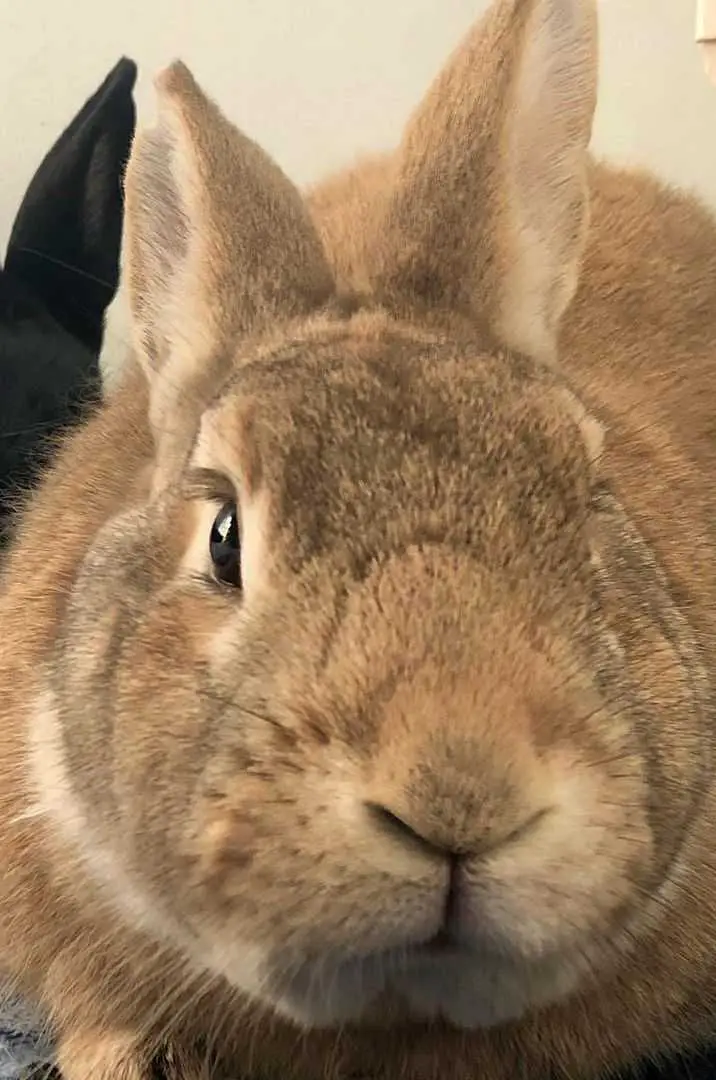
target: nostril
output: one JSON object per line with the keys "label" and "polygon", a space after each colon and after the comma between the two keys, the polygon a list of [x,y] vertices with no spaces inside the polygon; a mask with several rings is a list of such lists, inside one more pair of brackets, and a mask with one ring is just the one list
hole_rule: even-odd
{"label": "nostril", "polygon": [[430,839],[393,811],[380,804],[370,802],[366,804],[367,810],[378,826],[384,833],[392,834],[395,838],[403,843],[407,842],[417,845],[433,854],[438,853],[442,855],[452,854],[448,848]]}
{"label": "nostril", "polygon": [[366,805],[369,812],[381,828],[401,834],[408,834],[415,837],[414,830],[402,819],[392,811],[385,807],[375,803],[367,803]]}

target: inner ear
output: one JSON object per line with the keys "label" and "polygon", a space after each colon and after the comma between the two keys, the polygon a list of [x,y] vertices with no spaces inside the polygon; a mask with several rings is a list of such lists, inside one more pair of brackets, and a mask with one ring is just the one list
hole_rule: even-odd
{"label": "inner ear", "polygon": [[597,26],[594,0],[535,0],[526,27],[526,35],[506,114],[503,170],[504,184],[504,211],[498,234],[502,252],[502,278],[498,320],[499,336],[510,345],[548,361],[555,357],[560,320],[576,291],[589,218],[588,149],[596,100],[597,74]]}

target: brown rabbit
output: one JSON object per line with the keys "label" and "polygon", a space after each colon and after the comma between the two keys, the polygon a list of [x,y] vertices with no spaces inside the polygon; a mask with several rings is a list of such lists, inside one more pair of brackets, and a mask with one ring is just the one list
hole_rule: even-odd
{"label": "brown rabbit", "polygon": [[164,1043],[188,1075],[479,1080],[591,1076],[660,1052],[699,1044],[716,1009],[714,724],[716,720],[716,225],[703,207],[644,178],[592,165],[587,154],[597,81],[595,14],[592,0],[498,0],[450,61],[410,123],[399,151],[334,179],[304,199],[262,151],[225,121],[179,64],[158,79],[159,123],[136,140],[128,172],[125,264],[136,361],[97,415],[67,441],[26,511],[3,573],[0,676],[0,968],[50,1016],[64,1080],[149,1080],[153,1052]]}

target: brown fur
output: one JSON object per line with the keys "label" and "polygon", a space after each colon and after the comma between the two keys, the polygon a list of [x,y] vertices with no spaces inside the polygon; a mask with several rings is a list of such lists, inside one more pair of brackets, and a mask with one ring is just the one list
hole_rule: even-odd
{"label": "brown fur", "polygon": [[[174,1080],[250,1077],[499,1080],[555,1074],[588,1078],[646,1055],[697,1044],[709,1031],[716,1003],[711,903],[716,881],[713,773],[716,639],[715,554],[716,225],[705,208],[649,178],[590,163],[586,152],[594,100],[593,6],[585,0],[500,0],[457,52],[411,122],[399,151],[328,180],[303,200],[271,161],[218,114],[179,64],[161,78],[159,127],[137,139],[129,172],[125,261],[137,363],[97,415],[67,441],[27,509],[2,573],[0,678],[0,967],[50,1014],[65,1080],[149,1080],[149,1061],[162,1045]],[[446,878],[445,849],[461,856],[460,975],[441,989],[442,1008],[495,1009],[496,1027],[420,1022],[395,980],[365,1002],[329,958],[367,952],[360,979],[409,961],[400,948],[437,930]],[[246,563],[243,597],[207,582],[209,526],[219,504],[237,489]],[[303,990],[286,982],[293,964],[313,958]],[[435,987],[445,957],[413,984]],[[466,940],[481,958],[469,966]]]}

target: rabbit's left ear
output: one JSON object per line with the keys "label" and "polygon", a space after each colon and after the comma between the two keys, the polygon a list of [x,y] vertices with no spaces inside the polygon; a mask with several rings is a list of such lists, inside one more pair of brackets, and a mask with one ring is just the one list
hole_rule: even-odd
{"label": "rabbit's left ear", "polygon": [[497,0],[442,72],[407,128],[398,159],[398,181],[392,195],[381,239],[377,288],[389,305],[402,307],[420,305],[462,310],[488,327],[500,342],[548,361],[554,356],[560,319],[576,288],[588,219],[587,152],[596,100],[597,44],[595,0]]}

